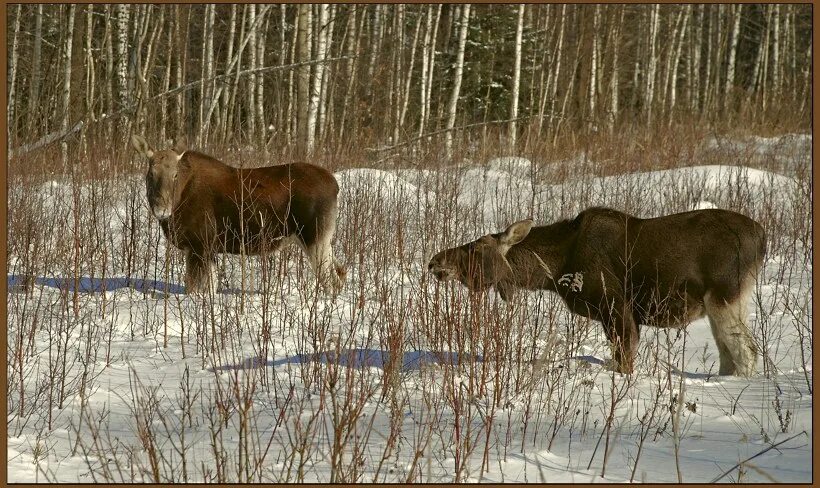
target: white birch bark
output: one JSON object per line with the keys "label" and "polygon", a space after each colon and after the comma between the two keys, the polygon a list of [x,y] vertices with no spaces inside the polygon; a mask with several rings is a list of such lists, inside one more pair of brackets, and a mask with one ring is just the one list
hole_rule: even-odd
{"label": "white birch bark", "polygon": [[[117,43],[116,66],[117,91],[118,103],[122,110],[130,107],[130,98],[128,88],[128,61],[130,53],[129,50],[129,31],[130,5],[124,4],[118,4],[116,7],[116,29]],[[124,128],[126,119],[126,115],[121,115],[120,129]]]}
{"label": "white birch bark", "polygon": [[88,4],[86,12],[86,30],[85,45],[84,49],[86,70],[85,81],[86,85],[85,106],[86,117],[92,121],[96,120],[93,110],[96,95],[95,62],[92,47],[94,27],[93,17],[95,14],[93,4]]}
{"label": "white birch bark", "polygon": [[777,4],[772,5],[773,12],[772,54],[772,70],[773,92],[773,96],[778,97],[780,93],[781,85],[781,71],[782,67],[780,61],[780,5]]}
{"label": "white birch bark", "polygon": [[645,109],[647,120],[647,124],[651,126],[652,118],[652,107],[654,99],[655,80],[657,65],[656,51],[657,45],[657,36],[659,28],[659,5],[654,4],[650,13],[649,55],[648,68],[646,72],[645,87]]}
{"label": "white birch bark", "polygon": [[[221,94],[222,107],[221,114],[218,118],[220,121],[220,129],[222,133],[222,137],[223,141],[227,141],[228,133],[230,129],[229,114],[232,108],[230,105],[230,97],[233,87],[226,85]],[[234,53],[234,47],[236,32],[237,10],[237,4],[232,4],[229,22],[228,42],[225,60],[226,68],[226,74],[230,74],[227,70]]]}
{"label": "white birch bark", "polygon": [[589,115],[590,125],[595,118],[596,102],[596,96],[597,92],[596,88],[598,75],[597,71],[599,55],[599,45],[598,34],[600,30],[600,5],[596,4],[594,8],[593,19],[592,39],[589,88],[588,94],[589,110]]}
{"label": "white birch bark", "polygon": [[365,15],[362,15],[360,20],[361,24],[357,24],[358,12],[358,5],[352,5],[348,15],[346,56],[348,56],[346,63],[346,67],[347,85],[345,91],[344,101],[342,105],[342,113],[340,117],[339,136],[340,141],[344,136],[348,117],[348,110],[351,106],[354,95],[355,80],[358,64],[355,56],[359,51],[361,37],[358,33],[363,29],[363,25]]}
{"label": "white birch bark", "polygon": [[672,113],[676,104],[677,93],[678,75],[679,67],[683,49],[685,37],[687,30],[687,24],[692,5],[690,4],[685,7],[681,12],[681,21],[673,38],[677,38],[676,47],[673,54],[671,68],[671,72],[669,89],[669,122],[673,121]]}
{"label": "white birch bark", "polygon": [[328,4],[318,4],[318,12],[317,23],[315,29],[317,40],[316,51],[316,59],[320,61],[315,66],[309,101],[307,119],[307,137],[306,146],[308,154],[312,153],[316,144],[317,134],[317,117],[321,95],[321,87],[325,68],[323,62],[325,58],[327,47],[327,23],[329,16],[329,8]]}
{"label": "white birch bark", "polygon": [[[252,72],[247,77],[246,91],[245,98],[246,106],[245,110],[247,119],[247,136],[250,142],[255,139],[257,132],[256,89],[256,74]],[[252,70],[257,68],[258,64],[256,16],[256,4],[249,4],[245,6],[248,10],[248,15],[247,19],[248,25],[248,49],[249,53],[248,68]]]}
{"label": "white birch bark", "polygon": [[[255,91],[256,89],[255,100],[255,105],[256,117],[258,125],[258,137],[260,142],[264,142],[267,129],[267,125],[265,113],[264,97],[265,79],[264,75],[261,74],[256,77]],[[256,59],[257,67],[265,67],[265,60],[267,36],[266,34],[269,20],[268,16],[260,23],[261,27],[257,35],[257,52]]]}
{"label": "white birch bark", "polygon": [[520,79],[522,48],[523,27],[525,8],[525,4],[520,4],[518,8],[518,17],[515,41],[515,49],[513,75],[511,94],[511,100],[509,130],[509,151],[514,154],[516,150],[517,142],[517,126],[516,121],[518,114]]}
{"label": "white birch bark", "polygon": [[458,48],[455,69],[453,86],[448,106],[448,112],[446,140],[446,150],[448,159],[452,157],[453,134],[452,130],[455,124],[458,98],[459,98],[462,80],[466,41],[469,26],[470,8],[470,4],[464,4],[461,9],[461,20],[459,28]]}
{"label": "white birch bark", "polygon": [[735,68],[738,42],[739,40],[740,24],[743,4],[737,4],[734,8],[734,18],[733,27],[731,33],[731,43],[729,49],[729,56],[727,68],[727,76],[725,84],[724,99],[724,103],[726,104],[730,103],[730,97],[731,97],[735,82]]}
{"label": "white birch bark", "polygon": [[427,89],[427,73],[430,68],[429,65],[430,56],[429,55],[432,26],[433,6],[428,4],[426,15],[425,35],[423,45],[420,86],[420,116],[418,136],[421,136],[424,132],[426,117],[426,112],[428,96]]}
{"label": "white birch bark", "polygon": [[[73,39],[76,5],[70,4],[68,8],[67,30],[65,34],[65,43],[63,49],[63,75],[62,98],[62,118],[61,129],[62,133],[66,133],[69,128],[70,116],[69,112],[71,105],[71,73],[72,57]],[[64,140],[61,144],[61,151],[63,167],[67,167],[68,161],[68,143]]]}
{"label": "white birch bark", "polygon": [[16,80],[18,60],[18,52],[19,36],[22,8],[22,4],[18,4],[17,6],[13,30],[12,51],[8,69],[8,92],[7,111],[8,115],[7,124],[7,140],[10,145],[14,132],[16,104]]}
{"label": "white birch bark", "polygon": [[38,108],[40,105],[39,97],[40,92],[41,72],[42,21],[43,19],[43,3],[37,5],[37,10],[35,22],[32,57],[31,64],[31,75],[28,105],[28,112],[31,117],[35,117],[39,112]]}
{"label": "white birch bark", "polygon": [[[297,81],[297,119],[299,139],[303,147],[307,148],[310,136],[308,120],[309,110],[310,80],[310,65],[305,65],[297,68],[298,72]],[[304,62],[309,60],[311,55],[311,37],[310,30],[312,22],[312,17],[311,6],[307,4],[299,4],[298,9],[297,42],[298,58],[299,62]]]}

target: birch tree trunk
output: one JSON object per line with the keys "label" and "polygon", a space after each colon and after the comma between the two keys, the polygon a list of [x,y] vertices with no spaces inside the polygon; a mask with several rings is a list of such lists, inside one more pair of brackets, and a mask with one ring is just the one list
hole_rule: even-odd
{"label": "birch tree trunk", "polygon": [[613,132],[618,118],[619,106],[619,73],[620,69],[619,58],[621,34],[623,24],[625,8],[621,8],[618,19],[614,28],[613,43],[612,66],[610,74],[610,107],[608,120],[610,133]]}
{"label": "birch tree trunk", "polygon": [[730,107],[731,99],[735,81],[735,68],[737,49],[739,39],[741,15],[743,4],[737,4],[734,8],[734,21],[731,33],[731,43],[729,49],[729,56],[727,68],[727,76],[725,84],[724,97],[724,111]]}
{"label": "birch tree trunk", "polygon": [[468,31],[470,12],[470,4],[464,4],[461,8],[461,20],[459,29],[458,48],[455,69],[453,86],[448,106],[448,112],[446,140],[446,152],[448,158],[452,158],[453,134],[452,130],[455,124],[457,105],[461,87],[464,61],[466,41]]}
{"label": "birch tree trunk", "polygon": [[403,102],[399,117],[398,128],[400,132],[403,128],[406,115],[408,110],[410,98],[410,91],[416,55],[420,30],[422,23],[420,19],[416,22],[416,28],[414,32],[410,53],[410,59],[405,82],[403,97]]}
{"label": "birch tree trunk", "polygon": [[511,154],[515,153],[517,145],[517,126],[516,121],[518,114],[520,79],[521,60],[522,52],[523,25],[525,9],[525,4],[520,4],[518,8],[518,17],[515,41],[515,52],[514,59],[513,78],[511,92],[511,101],[509,131],[509,150]]}
{"label": "birch tree trunk", "polygon": [[311,154],[315,147],[317,135],[316,133],[318,108],[320,103],[322,83],[324,71],[324,63],[327,46],[327,35],[326,26],[328,19],[328,4],[318,4],[318,15],[316,27],[314,31],[317,35],[316,58],[319,62],[315,66],[309,101],[307,119],[307,136],[306,145],[307,153]]}
{"label": "birch tree trunk", "polygon": [[682,54],[685,36],[687,31],[687,24],[692,5],[690,4],[685,7],[680,13],[681,21],[672,38],[677,40],[676,46],[672,56],[671,65],[671,69],[670,84],[668,89],[669,95],[669,116],[668,120],[671,125],[673,118],[673,113],[676,103],[679,65]]}
{"label": "birch tree trunk", "polygon": [[599,48],[598,35],[600,28],[600,5],[596,4],[594,8],[593,19],[592,39],[589,88],[588,94],[589,108],[589,125],[594,123],[596,107],[596,96],[597,92],[596,87],[596,81],[598,76],[597,71],[599,56]]}
{"label": "birch tree trunk", "polygon": [[8,69],[8,96],[7,109],[8,113],[7,126],[7,140],[10,145],[12,141],[12,137],[15,132],[14,127],[16,126],[15,121],[16,99],[16,79],[18,59],[18,43],[22,9],[22,4],[17,5],[13,31],[12,51]]}
{"label": "birch tree trunk", "polygon": [[781,86],[781,74],[780,51],[780,4],[772,4],[773,12],[772,55],[772,67],[773,95],[775,97],[779,97]]}
{"label": "birch tree trunk", "polygon": [[[264,97],[265,80],[264,75],[261,74],[256,77],[255,94],[255,109],[258,128],[257,135],[259,143],[264,143],[267,126],[265,110]],[[257,35],[257,50],[256,61],[257,67],[265,67],[265,62],[266,47],[267,37],[266,33],[268,25],[269,19],[267,15],[261,23],[261,28]],[[262,146],[266,149],[266,146]]]}
{"label": "birch tree trunk", "polygon": [[93,20],[94,12],[94,4],[88,4],[86,12],[85,63],[86,67],[85,81],[86,85],[85,106],[86,117],[91,121],[96,121],[94,110],[96,92],[95,67],[95,63],[92,48],[92,42],[94,34],[94,24]]}
{"label": "birch tree trunk", "polygon": [[210,81],[214,73],[214,46],[213,42],[215,17],[215,4],[206,4],[205,21],[203,31],[203,81],[201,85],[200,122],[200,128],[199,137],[200,143],[204,143],[205,138],[209,135],[204,133],[205,127],[210,124],[204,120],[205,112],[212,102],[213,90],[213,82]]}
{"label": "birch tree trunk", "polygon": [[647,120],[647,125],[651,125],[652,121],[652,108],[654,99],[655,79],[657,66],[656,49],[656,41],[659,28],[659,4],[654,4],[651,9],[650,16],[649,51],[648,68],[646,72],[645,87],[645,98],[644,108]]}
{"label": "birch tree trunk", "polygon": [[422,88],[422,98],[421,102],[419,136],[423,135],[426,126],[429,119],[432,91],[432,83],[435,66],[437,36],[439,21],[443,5],[439,4],[436,9],[435,19],[433,17],[432,6],[429,6],[427,24],[427,29],[425,35],[424,57],[423,59],[422,76],[420,81]]}
{"label": "birch tree trunk", "polygon": [[420,115],[418,135],[420,137],[424,132],[426,117],[426,112],[428,96],[427,89],[427,75],[429,68],[429,58],[430,42],[432,27],[432,15],[433,6],[428,4],[426,19],[425,33],[423,45],[421,73],[420,86],[421,90],[420,97]]}
{"label": "birch tree trunk", "polygon": [[116,7],[117,19],[116,27],[117,43],[116,70],[118,105],[123,112],[119,118],[120,139],[124,139],[126,136],[128,117],[127,113],[131,106],[128,82],[129,37],[130,6],[126,4],[118,4]]}
{"label": "birch tree trunk", "polygon": [[[230,103],[233,86],[226,84],[221,95],[222,103],[222,107],[220,119],[220,127],[223,142],[228,140],[228,133],[231,129],[229,114],[232,110]],[[237,9],[237,4],[232,4],[229,22],[228,42],[225,60],[226,70],[225,74],[229,74],[228,67],[234,55],[234,45],[236,33]]]}
{"label": "birch tree trunk", "polygon": [[360,36],[357,29],[358,6],[353,4],[348,15],[346,56],[348,56],[346,63],[346,70],[347,82],[340,120],[338,137],[341,141],[345,134],[349,107],[351,106],[354,93],[354,83],[357,65],[356,61],[355,54],[359,52]]}
{"label": "birch tree trunk", "polygon": [[[247,76],[246,92],[245,97],[246,106],[245,110],[247,123],[247,139],[249,142],[256,139],[257,131],[256,92],[256,74],[252,72]],[[256,8],[256,4],[249,4],[245,6],[248,10],[247,23],[248,21],[248,41],[249,59],[248,68],[252,70],[258,68],[257,49]],[[242,70],[240,64],[239,70]]]}
{"label": "birch tree trunk", "polygon": [[[62,133],[66,133],[69,128],[70,116],[69,111],[71,104],[71,76],[72,58],[73,38],[76,8],[76,4],[69,4],[68,9],[67,30],[65,34],[65,43],[63,49],[64,60],[63,71],[62,104],[62,118],[61,129]],[[64,139],[61,144],[61,151],[63,168],[66,168],[68,163],[68,143]]]}
{"label": "birch tree trunk", "polygon": [[[303,65],[298,68],[297,87],[297,132],[299,135],[300,145],[306,149],[313,143],[309,143],[309,126],[308,122],[309,106],[310,84],[310,65]],[[311,36],[310,32],[311,24],[311,6],[307,4],[299,4],[298,9],[297,42],[298,58],[298,62],[305,62],[309,60],[311,55]]]}
{"label": "birch tree trunk", "polygon": [[39,109],[40,103],[39,99],[40,95],[41,71],[42,22],[43,18],[43,4],[37,4],[37,14],[36,12],[32,54],[31,63],[31,74],[29,96],[27,107],[27,111],[30,117],[35,120],[39,119],[40,110]]}

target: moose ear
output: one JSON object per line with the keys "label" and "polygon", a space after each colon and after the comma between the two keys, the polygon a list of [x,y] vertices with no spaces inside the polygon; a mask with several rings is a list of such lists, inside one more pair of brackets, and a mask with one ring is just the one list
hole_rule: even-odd
{"label": "moose ear", "polygon": [[181,137],[176,140],[173,149],[177,154],[181,156],[183,153],[187,151],[188,147],[184,137]]}
{"label": "moose ear", "polygon": [[148,158],[150,158],[154,155],[154,151],[150,147],[145,138],[137,134],[133,134],[131,138],[132,145],[138,153]]}
{"label": "moose ear", "polygon": [[507,249],[512,246],[522,241],[529,233],[533,225],[533,220],[527,219],[515,223],[509,226],[498,238],[499,244]]}

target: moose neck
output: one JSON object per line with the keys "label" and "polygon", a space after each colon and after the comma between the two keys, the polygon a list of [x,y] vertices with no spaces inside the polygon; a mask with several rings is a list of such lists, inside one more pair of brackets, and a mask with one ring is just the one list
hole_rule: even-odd
{"label": "moose neck", "polygon": [[520,287],[532,289],[554,289],[554,281],[560,277],[565,261],[577,236],[575,222],[571,220],[563,220],[547,226],[534,227],[524,240],[510,248],[506,256],[513,270],[513,282]]}

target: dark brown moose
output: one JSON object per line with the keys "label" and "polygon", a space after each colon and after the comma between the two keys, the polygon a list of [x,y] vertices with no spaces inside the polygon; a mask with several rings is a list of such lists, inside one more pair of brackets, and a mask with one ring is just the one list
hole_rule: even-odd
{"label": "dark brown moose", "polygon": [[285,241],[294,241],[305,251],[314,272],[326,291],[336,294],[343,285],[345,270],[335,260],[331,244],[334,235],[338,210],[337,199],[339,188],[335,177],[327,170],[314,165],[298,163],[247,169],[231,167],[210,156],[178,146],[173,149],[154,151],[142,136],[134,135],[131,140],[134,148],[149,160],[146,178],[147,199],[152,213],[159,221],[164,234],[171,243],[186,253],[185,289],[187,293],[206,290],[213,285],[214,275],[211,269],[215,254],[222,253],[254,255],[277,251]]}
{"label": "dark brown moose", "polygon": [[765,233],[760,224],[741,214],[721,209],[704,209],[655,218],[644,219],[606,208],[589,208],[573,219],[534,228],[531,219],[514,223],[501,233],[486,235],[472,242],[435,254],[427,268],[440,281],[457,280],[474,292],[494,286],[506,302],[518,288],[533,290],[545,289],[557,292],[573,313],[602,322],[607,336],[613,345],[613,366],[617,372],[632,373],[639,339],[639,326],[680,327],[697,318],[707,315],[719,353],[721,375],[751,376],[755,371],[757,348],[747,326],[747,306],[765,254]]}

